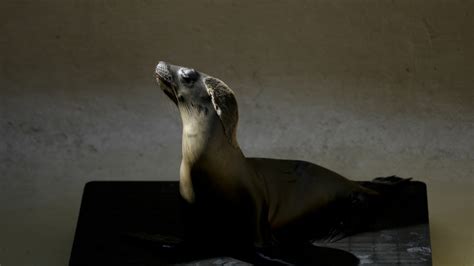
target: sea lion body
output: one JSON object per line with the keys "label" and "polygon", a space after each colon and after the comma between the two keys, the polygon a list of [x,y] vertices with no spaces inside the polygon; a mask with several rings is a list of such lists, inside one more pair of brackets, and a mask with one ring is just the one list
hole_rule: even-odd
{"label": "sea lion body", "polygon": [[334,172],[318,165],[303,161],[295,160],[287,160],[260,158],[247,158],[248,162],[254,166],[258,175],[265,180],[265,188],[267,192],[266,196],[269,210],[268,219],[272,229],[278,229],[283,227],[287,224],[318,210],[339,199],[348,197],[355,192],[365,192],[366,189]]}
{"label": "sea lion body", "polygon": [[156,69],[157,80],[164,91],[179,108],[183,124],[182,159],[180,170],[180,191],[183,198],[205,216],[211,216],[210,223],[214,229],[228,230],[226,234],[240,228],[234,237],[250,232],[246,237],[258,247],[263,247],[275,243],[273,231],[281,228],[323,208],[332,202],[347,198],[356,193],[376,193],[327,169],[314,164],[302,161],[259,158],[246,158],[237,143],[236,132],[238,117],[238,108],[233,91],[223,82],[209,75],[187,68],[160,62]]}

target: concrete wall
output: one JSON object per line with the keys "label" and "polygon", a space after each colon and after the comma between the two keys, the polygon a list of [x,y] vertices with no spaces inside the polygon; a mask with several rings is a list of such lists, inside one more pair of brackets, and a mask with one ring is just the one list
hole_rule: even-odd
{"label": "concrete wall", "polygon": [[177,180],[179,167],[181,126],[177,111],[156,85],[153,78],[154,65],[160,60],[191,67],[223,79],[236,91],[241,111],[239,141],[246,155],[306,159],[325,166],[353,179],[365,179],[392,174],[419,179],[428,183],[434,265],[474,265],[474,259],[474,177],[474,5],[472,1],[360,1],[225,1],[3,1],[0,13],[0,265],[65,265],[69,257],[83,185],[91,180]]}

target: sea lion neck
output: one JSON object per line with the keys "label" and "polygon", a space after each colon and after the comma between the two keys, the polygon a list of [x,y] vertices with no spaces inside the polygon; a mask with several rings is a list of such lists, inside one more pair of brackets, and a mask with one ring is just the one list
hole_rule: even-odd
{"label": "sea lion neck", "polygon": [[219,123],[215,123],[212,125],[208,125],[198,128],[189,125],[183,127],[182,140],[182,160],[187,164],[194,167],[198,167],[202,169],[212,168],[215,172],[222,167],[232,171],[232,166],[239,162],[245,163],[245,157],[239,146],[228,142],[228,138],[224,134]]}
{"label": "sea lion neck", "polygon": [[183,125],[182,154],[182,160],[180,168],[180,187],[181,195],[189,202],[195,202],[195,197],[194,188],[196,182],[201,182],[204,180],[196,180],[196,177],[200,179],[205,178],[211,180],[213,184],[220,186],[226,186],[240,179],[235,177],[242,175],[250,170],[245,157],[238,145],[236,146],[228,142],[228,138],[225,136],[220,123],[211,123],[204,126],[196,128],[189,125]]}
{"label": "sea lion neck", "polygon": [[228,152],[232,153],[238,150],[241,154],[239,146],[231,146],[224,132],[223,127],[218,117],[214,112],[206,116],[200,116],[195,113],[189,112],[185,110],[181,110],[182,128],[182,151],[183,159],[192,165],[201,162],[211,160],[217,154],[227,154]]}

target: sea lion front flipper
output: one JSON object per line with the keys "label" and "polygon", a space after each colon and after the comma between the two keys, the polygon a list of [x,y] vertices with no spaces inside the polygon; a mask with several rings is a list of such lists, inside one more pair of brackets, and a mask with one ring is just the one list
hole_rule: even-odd
{"label": "sea lion front flipper", "polygon": [[256,261],[256,264],[261,265],[320,265],[329,266],[343,265],[352,266],[359,265],[359,259],[351,253],[343,250],[332,248],[315,246],[310,243],[304,242],[302,243],[295,243],[271,247],[264,250],[259,250],[257,251],[260,261]]}
{"label": "sea lion front flipper", "polygon": [[329,205],[319,217],[327,220],[326,222],[322,223],[321,230],[315,233],[313,240],[314,244],[323,243],[328,243],[335,242],[349,236],[362,232],[370,230],[370,227],[374,222],[376,218],[376,212],[373,212],[374,207],[373,206],[377,201],[379,195],[369,194],[362,191],[354,191],[347,198],[339,200]]}

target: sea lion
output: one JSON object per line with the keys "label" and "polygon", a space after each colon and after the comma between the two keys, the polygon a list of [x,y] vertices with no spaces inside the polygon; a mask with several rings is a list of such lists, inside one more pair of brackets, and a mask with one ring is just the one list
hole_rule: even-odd
{"label": "sea lion", "polygon": [[239,146],[236,135],[238,120],[238,106],[234,92],[221,80],[193,69],[169,64],[162,61],[156,67],[156,79],[164,92],[177,106],[180,112],[183,126],[182,139],[182,159],[180,169],[180,192],[183,198],[191,204],[214,204],[218,202],[240,215],[244,209],[250,219],[255,219],[248,225],[253,226],[252,235],[255,246],[266,246],[274,241],[272,232],[279,229],[332,203],[358,194],[377,195],[376,191],[369,189],[330,170],[312,163],[295,160],[284,160],[260,158],[246,158]]}
{"label": "sea lion", "polygon": [[[264,178],[256,173],[256,169],[247,161],[237,143],[236,132],[238,120],[237,102],[233,93],[227,85],[218,79],[192,69],[168,64],[161,61],[156,68],[156,78],[165,94],[176,104],[180,112],[183,125],[182,140],[182,159],[180,169],[180,193],[187,203],[196,206],[197,217],[208,217],[204,223],[215,231],[226,231],[226,235],[234,233],[232,239],[250,240],[258,246],[265,246],[271,242],[271,233],[268,218],[267,191]],[[216,215],[220,217],[208,218]]]}

